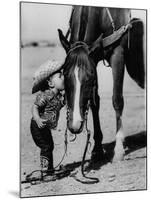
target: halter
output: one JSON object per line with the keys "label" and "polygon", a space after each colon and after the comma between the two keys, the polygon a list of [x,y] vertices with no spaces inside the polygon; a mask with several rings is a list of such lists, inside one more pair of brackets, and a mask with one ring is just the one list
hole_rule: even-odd
{"label": "halter", "polygon": [[[87,118],[89,110],[90,104],[90,100],[88,100],[87,106],[86,110],[84,114],[85,118],[84,116],[84,120],[86,127],[87,134],[89,131],[87,125]],[[67,118],[67,125],[69,121],[69,107],[67,107],[67,115],[66,120]],[[76,135],[76,134],[75,133],[75,135]]]}
{"label": "halter", "polygon": [[71,47],[67,54],[68,55],[73,51],[78,48],[80,47],[84,47],[85,48],[87,52],[89,52],[89,48],[87,44],[86,43],[81,41],[78,41],[74,43],[73,47]]}

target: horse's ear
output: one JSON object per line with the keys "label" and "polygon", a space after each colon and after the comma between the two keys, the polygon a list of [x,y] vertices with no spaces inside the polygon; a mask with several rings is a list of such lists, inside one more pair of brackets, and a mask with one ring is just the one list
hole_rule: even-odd
{"label": "horse's ear", "polygon": [[63,34],[61,30],[59,29],[58,28],[59,38],[61,43],[67,54],[67,52],[68,52],[70,48],[70,44],[66,38]]}
{"label": "horse's ear", "polygon": [[89,54],[90,54],[96,50],[97,48],[101,48],[102,46],[102,38],[103,34],[101,34],[97,39],[97,40],[93,42],[91,46],[89,48]]}

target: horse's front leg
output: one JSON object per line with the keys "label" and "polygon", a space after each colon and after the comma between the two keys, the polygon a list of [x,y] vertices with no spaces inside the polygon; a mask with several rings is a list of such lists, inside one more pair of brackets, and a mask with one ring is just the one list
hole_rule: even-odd
{"label": "horse's front leg", "polygon": [[113,105],[116,115],[116,142],[114,150],[114,154],[113,161],[119,161],[123,160],[124,156],[125,153],[123,144],[124,140],[124,134],[122,122],[122,114],[124,106],[123,92],[123,88],[124,70],[124,49],[120,46],[118,46],[114,51],[111,57],[110,62],[112,67],[113,79],[113,95],[112,99]]}
{"label": "horse's front leg", "polygon": [[101,129],[99,117],[100,100],[100,98],[97,92],[97,88],[98,89],[96,86],[94,93],[94,97],[91,102],[91,107],[93,119],[94,133],[93,137],[94,141],[94,146],[92,152],[91,161],[94,162],[98,162],[103,160],[103,156],[104,154],[102,144],[103,135]]}

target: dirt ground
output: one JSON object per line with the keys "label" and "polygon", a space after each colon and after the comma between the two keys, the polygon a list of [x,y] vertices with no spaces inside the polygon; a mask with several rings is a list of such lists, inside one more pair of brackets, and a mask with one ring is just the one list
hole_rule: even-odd
{"label": "dirt ground", "polygon": [[[55,181],[42,182],[32,185],[29,183],[21,184],[21,197],[54,195],[73,194],[107,192],[116,191],[139,190],[143,190],[147,188],[146,181],[146,129],[145,108],[146,110],[145,101],[145,94],[136,87],[131,91],[132,87],[129,87],[128,83],[127,90],[132,92],[125,92],[124,97],[125,103],[123,117],[123,123],[126,137],[125,144],[126,154],[123,161],[115,163],[111,163],[111,155],[113,151],[115,136],[115,114],[112,106],[111,95],[111,91],[103,92],[101,96],[100,121],[103,134],[103,147],[107,157],[106,161],[97,165],[97,167],[88,172],[88,176],[98,178],[100,182],[93,184],[83,184],[75,179],[80,176],[80,164],[83,155],[86,139],[86,132],[84,131],[80,134],[74,142],[69,142],[73,137],[71,133],[68,132],[68,145],[67,154],[62,163],[63,166],[68,166],[72,167],[70,174]],[[40,58],[37,57],[37,51],[41,56],[41,50],[36,50],[36,53],[32,53],[32,57],[29,50],[22,53],[21,84],[21,135],[20,139],[21,159],[21,181],[25,179],[25,175],[36,169],[40,169],[39,154],[39,150],[34,143],[31,136],[29,127],[31,116],[31,106],[35,97],[31,95],[32,76],[36,66],[43,62],[46,58],[44,56]],[[57,130],[53,131],[53,136],[55,145],[54,152],[54,165],[56,166],[62,158],[64,151],[64,136],[66,125],[66,108],[62,108],[61,114]],[[91,131],[91,146],[88,150],[86,158],[89,162],[93,145],[93,128],[91,110],[88,117],[88,125]],[[51,51],[45,49],[43,55],[48,55]],[[34,59],[34,55],[39,59],[38,60]]]}

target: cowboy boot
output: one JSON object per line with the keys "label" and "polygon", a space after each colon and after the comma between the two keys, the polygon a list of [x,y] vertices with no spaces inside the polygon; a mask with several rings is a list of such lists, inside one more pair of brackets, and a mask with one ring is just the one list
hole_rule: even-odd
{"label": "cowboy boot", "polygon": [[40,157],[41,171],[44,176],[47,172],[48,170],[49,163],[48,159],[44,157]]}

